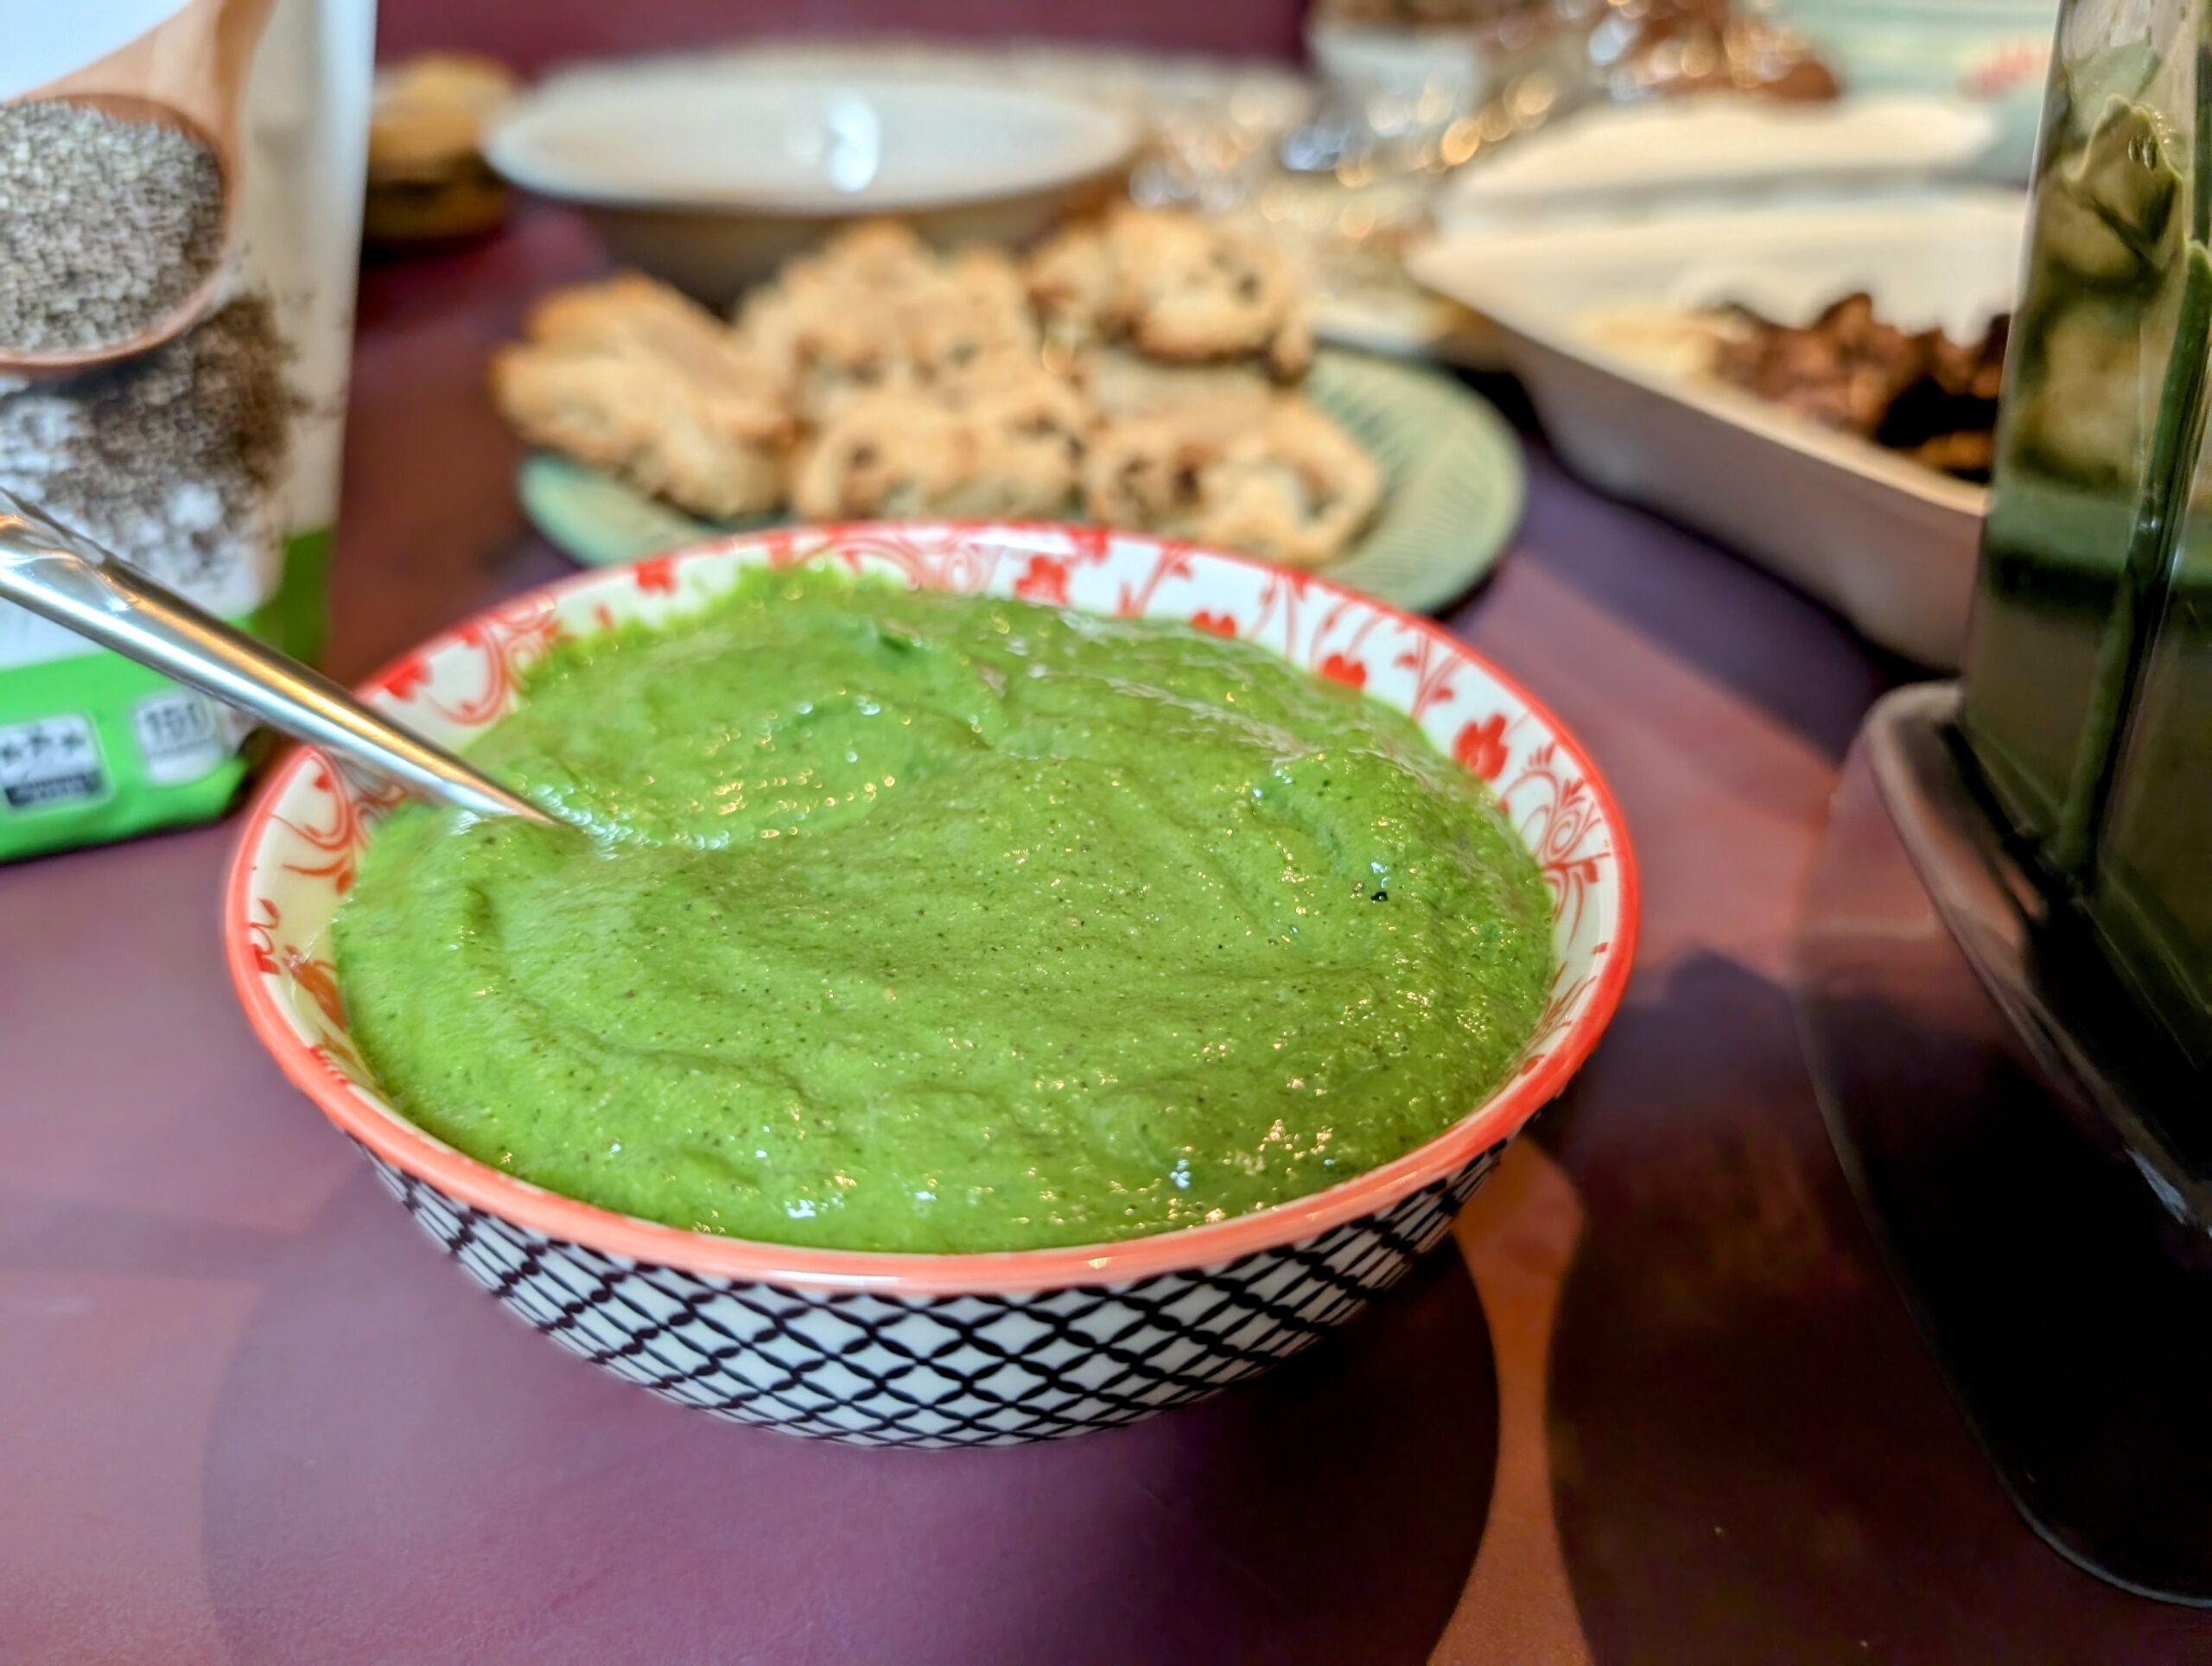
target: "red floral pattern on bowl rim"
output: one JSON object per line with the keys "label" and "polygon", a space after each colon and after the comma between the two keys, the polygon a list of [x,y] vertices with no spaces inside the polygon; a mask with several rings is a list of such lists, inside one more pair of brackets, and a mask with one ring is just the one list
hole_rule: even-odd
{"label": "red floral pattern on bowl rim", "polygon": [[562,636],[679,618],[727,588],[739,568],[824,560],[957,592],[1046,596],[1090,612],[1182,619],[1262,644],[1293,663],[1353,685],[1414,717],[1439,748],[1480,769],[1540,864],[1552,892],[1559,964],[1541,1027],[1515,1077],[1448,1129],[1402,1157],[1317,1193],[1221,1223],[1096,1246],[959,1255],[874,1254],[717,1237],[630,1218],[546,1191],[466,1156],[404,1119],[379,1095],[349,1041],[322,933],[353,880],[357,854],[396,796],[302,749],[279,765],[246,815],[229,877],[223,925],[227,963],[251,1026],[287,1074],[340,1128],[391,1164],[505,1220],[607,1254],[706,1275],[802,1288],[918,1295],[1009,1294],[1111,1283],[1220,1264],[1370,1216],[1455,1172],[1516,1132],[1563,1088],[1611,1020],[1630,973],[1638,915],[1636,863],[1617,804],[1583,749],[1530,695],[1442,629],[1320,579],[1225,553],[1095,527],[929,523],[792,528],[729,537],[630,567],[591,571],[503,603],[406,654],[363,685],[363,695],[442,743],[455,744],[494,722],[514,703],[519,674]]}

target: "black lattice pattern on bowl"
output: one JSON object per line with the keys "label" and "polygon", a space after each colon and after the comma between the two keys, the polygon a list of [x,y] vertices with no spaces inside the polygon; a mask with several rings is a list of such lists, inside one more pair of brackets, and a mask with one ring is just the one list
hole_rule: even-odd
{"label": "black lattice pattern on bowl", "polygon": [[729,1419],[850,1443],[923,1447],[1016,1444],[1125,1423],[1206,1396],[1298,1352],[1402,1279],[1415,1258],[1442,1239],[1457,1211],[1497,1160],[1503,1144],[1385,1211],[1287,1247],[1255,1253],[1221,1266],[1113,1285],[1024,1294],[900,1297],[733,1281],[613,1257],[527,1230],[460,1202],[371,1154],[379,1173],[422,1226],[486,1288],[567,1349],[665,1398]]}

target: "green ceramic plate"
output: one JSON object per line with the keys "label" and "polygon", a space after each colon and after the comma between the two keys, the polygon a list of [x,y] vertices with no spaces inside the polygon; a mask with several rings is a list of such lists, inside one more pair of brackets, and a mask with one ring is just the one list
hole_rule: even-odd
{"label": "green ceramic plate", "polygon": [[[1385,479],[1381,506],[1367,533],[1325,575],[1404,610],[1431,613],[1453,601],[1484,576],[1503,554],[1520,519],[1526,478],[1518,439],[1494,409],[1455,381],[1433,372],[1340,351],[1319,353],[1307,388],[1316,403],[1354,435],[1378,461]],[[728,531],[768,523],[709,523],[658,502],[603,474],[547,454],[527,457],[520,470],[520,499],[531,522],[554,544],[586,565],[621,564]]]}

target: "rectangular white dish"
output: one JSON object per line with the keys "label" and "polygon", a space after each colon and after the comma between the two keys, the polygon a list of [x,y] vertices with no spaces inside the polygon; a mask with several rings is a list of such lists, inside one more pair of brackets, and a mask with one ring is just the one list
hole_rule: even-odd
{"label": "rectangular white dish", "polygon": [[1526,384],[1553,441],[1571,467],[1605,491],[1654,506],[1718,538],[1838,610],[1872,641],[1931,667],[1955,667],[1962,643],[1987,492],[1607,340],[1602,320],[1642,308],[1695,309],[1738,300],[1790,322],[1808,321],[1827,302],[1859,289],[1871,292],[1880,315],[1904,327],[1973,332],[2013,303],[2025,200],[2012,192],[1975,189],[1758,206],[1631,221],[1459,232],[1415,249],[1408,264],[1417,279],[1481,313],[1499,327],[1508,363]]}
{"label": "rectangular white dish", "polygon": [[1932,181],[1962,172],[1986,150],[1997,130],[1990,113],[1960,99],[1888,95],[1804,103],[1754,99],[1666,99],[1586,110],[1499,148],[1453,175],[1436,208],[1439,225],[1451,230],[1462,222],[1635,213],[1663,199],[1745,200],[1802,194],[1811,182],[1857,189]]}

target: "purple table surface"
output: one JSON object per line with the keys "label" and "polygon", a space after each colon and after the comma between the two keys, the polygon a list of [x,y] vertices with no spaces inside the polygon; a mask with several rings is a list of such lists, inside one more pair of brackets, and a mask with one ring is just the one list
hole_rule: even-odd
{"label": "purple table surface", "polygon": [[662,52],[742,37],[925,35],[986,41],[1042,38],[1222,55],[1285,58],[1298,55],[1301,0],[1213,0],[1198,6],[1178,0],[1122,0],[1109,7],[1042,7],[1032,0],[531,0],[526,13],[512,0],[381,0],[378,49],[387,59],[422,51],[465,49],[491,53],[529,73],[583,57]]}
{"label": "purple table surface", "polygon": [[[1612,1036],[1415,1283],[1328,1347],[1206,1406],[1065,1445],[967,1453],[867,1453],[734,1428],[657,1402],[549,1347],[449,1269],[249,1037],[218,961],[215,907],[233,830],[218,826],[0,869],[0,1660],[1035,1662],[2159,1662],[2212,1658],[2206,1622],[2100,1587],[2044,1549],[2005,1506],[1884,1277],[1823,1140],[1780,978],[1795,901],[1845,747],[1885,672],[1827,614],[1698,540],[1573,485],[1535,449],[1529,513],[1510,558],[1450,624],[1555,706],[1608,771],[1643,855],[1647,912],[1642,963]],[[511,447],[481,396],[482,359],[531,294],[594,261],[573,223],[542,215],[467,253],[371,272],[364,289],[335,596],[334,668],[354,676],[459,614],[565,567],[517,521]]]}

